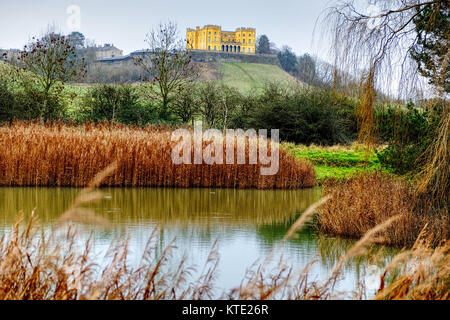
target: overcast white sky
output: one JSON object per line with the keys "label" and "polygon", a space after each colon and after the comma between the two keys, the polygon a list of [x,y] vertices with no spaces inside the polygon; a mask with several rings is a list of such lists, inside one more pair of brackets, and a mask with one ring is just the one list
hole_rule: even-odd
{"label": "overcast white sky", "polygon": [[94,40],[97,44],[112,43],[126,53],[145,47],[144,38],[149,29],[160,22],[169,20],[177,22],[181,37],[185,38],[185,28],[212,24],[220,25],[227,30],[233,30],[238,27],[255,27],[258,34],[266,34],[277,46],[288,45],[298,54],[309,53],[325,58],[327,50],[319,45],[320,32],[316,32],[316,37],[313,42],[313,35],[316,19],[330,0],[224,0],[220,1],[210,0],[174,0],[170,1],[140,0],[16,0],[12,1],[0,0],[0,49],[21,48],[33,36],[39,36],[51,24],[56,24],[63,33],[69,33],[67,8],[71,5],[77,5],[81,10],[81,31],[86,38]]}

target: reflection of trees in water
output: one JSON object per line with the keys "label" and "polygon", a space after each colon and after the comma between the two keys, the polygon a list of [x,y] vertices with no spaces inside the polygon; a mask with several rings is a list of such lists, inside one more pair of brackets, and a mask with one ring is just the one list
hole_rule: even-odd
{"label": "reflection of trees in water", "polygon": [[[386,266],[390,261],[392,257],[399,252],[399,248],[392,247],[376,246],[377,245],[369,247],[371,248],[366,251],[367,254],[355,257],[346,261],[344,265],[344,270],[356,272],[359,279],[363,270],[369,265],[376,265],[382,267]],[[316,242],[323,262],[330,268],[334,267],[340,258],[355,244],[355,240],[335,237],[331,237],[318,233]]]}
{"label": "reflection of trees in water", "polygon": [[[160,248],[167,247],[176,236],[180,254],[185,253],[193,259],[201,259],[203,254],[207,254],[215,240],[219,240],[219,244],[232,244],[238,251],[242,240],[247,239],[261,251],[244,253],[257,259],[259,253],[263,257],[284,237],[289,229],[303,211],[320,197],[320,189],[313,189],[292,191],[282,190],[273,191],[213,189],[103,189],[108,198],[90,206],[112,222],[112,228],[102,228],[96,225],[81,229],[86,239],[92,234],[93,240],[105,247],[113,240],[132,236],[131,251],[138,256],[143,249],[154,229],[159,227],[158,239]],[[52,227],[51,222],[55,221],[72,203],[80,190],[74,189],[0,188],[0,213],[1,211],[0,229],[10,229],[19,210],[23,210],[27,217],[36,206],[42,224],[47,231]],[[283,252],[299,268],[319,257],[318,267],[314,272],[319,273],[331,271],[339,258],[354,244],[353,240],[334,238],[316,234],[311,225],[302,229],[296,238],[289,239],[283,247]],[[351,278],[356,277],[356,282],[362,278],[364,267],[375,262],[373,254],[366,258],[353,259],[347,262],[345,270]],[[392,256],[388,253],[383,258],[388,259]],[[160,250],[155,252],[156,255],[161,254]]]}
{"label": "reflection of trees in water", "polygon": [[[166,231],[166,241],[172,240],[174,236],[196,243],[208,245],[219,238],[223,241],[234,238],[235,234],[256,234],[264,247],[271,247],[282,239],[290,227],[304,210],[320,197],[321,189],[287,190],[271,190],[267,191],[222,189],[160,189],[138,188],[131,189],[110,188],[102,190],[108,198],[98,203],[90,205],[97,212],[108,218],[112,223],[113,229],[100,229],[96,226],[88,229],[96,232],[97,236],[104,238],[123,236],[130,231],[145,241],[152,229],[157,226]],[[12,225],[18,212],[23,211],[26,219],[35,207],[40,220],[44,225],[54,221],[72,204],[80,189],[66,188],[0,188],[0,209],[2,219],[0,225],[4,229]],[[297,238],[289,240],[287,244],[294,252],[298,246],[311,251],[320,252],[323,262],[331,267],[335,265],[340,256],[348,250],[354,242],[353,240],[316,235],[312,227],[306,227],[299,232]],[[347,264],[350,268],[366,263],[374,263],[370,259],[377,257],[378,250],[367,257],[350,260]],[[395,250],[387,250],[386,257]]]}
{"label": "reflection of trees in water", "polygon": [[[98,203],[88,205],[111,222],[113,228],[105,229],[95,225],[83,229],[88,232],[95,232],[95,237],[103,240],[124,237],[131,232],[134,238],[146,242],[149,235],[156,226],[164,232],[164,241],[169,242],[175,237],[202,247],[209,247],[211,243],[218,239],[225,242],[234,240],[237,235],[244,237],[255,237],[256,230],[261,226],[267,229],[266,233],[270,233],[270,227],[278,228],[278,224],[288,228],[295,221],[296,213],[304,210],[320,197],[320,189],[290,190],[266,190],[200,189],[160,189],[138,188],[131,189],[109,188],[102,190],[108,198]],[[37,208],[37,213],[42,224],[48,225],[55,221],[74,201],[80,190],[72,188],[0,188],[0,209],[3,219],[0,223],[1,227],[9,230],[19,210],[23,211],[26,221],[33,209]]]}
{"label": "reflection of trees in water", "polygon": [[[316,233],[312,224],[310,224],[297,233],[297,237],[288,240],[284,247],[292,255],[317,252],[320,257],[321,264],[332,270],[335,266],[340,258],[357,242],[353,239],[338,238]],[[365,269],[369,265],[375,265],[384,267],[399,250],[398,248],[376,246],[372,246],[366,255],[357,257],[347,260],[344,266],[344,271],[355,272],[357,279],[361,278]],[[256,232],[264,246],[272,247],[281,241],[288,231],[290,227],[296,220],[296,216],[293,216],[290,221],[288,220],[283,223],[258,226]]]}
{"label": "reflection of trees in water", "polygon": [[[293,215],[288,219],[281,223],[265,224],[267,225],[258,226],[257,233],[264,244],[268,246],[272,246],[280,242],[287,233],[290,228],[295,222],[301,214],[297,213]],[[288,245],[296,245],[301,244],[303,245],[314,242],[315,237],[315,233],[312,224],[307,224],[307,225],[298,232],[295,237],[288,240],[287,239]]]}

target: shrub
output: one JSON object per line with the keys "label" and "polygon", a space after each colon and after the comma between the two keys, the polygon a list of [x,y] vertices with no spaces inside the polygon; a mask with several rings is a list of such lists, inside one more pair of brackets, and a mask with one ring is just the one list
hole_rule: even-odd
{"label": "shrub", "polygon": [[16,110],[17,106],[15,95],[10,91],[6,83],[0,81],[0,123],[9,122],[11,122],[14,118],[16,114]]}
{"label": "shrub", "polygon": [[[66,105],[57,93],[51,92],[49,98],[46,98],[46,94],[34,85],[33,81],[25,80],[21,80],[20,85],[16,88],[11,88],[5,83],[0,83],[0,122],[10,122],[15,119],[22,120],[34,120],[42,118],[48,121],[63,120],[66,116]],[[43,107],[45,103],[46,108]]]}
{"label": "shrub", "polygon": [[438,125],[442,112],[442,108],[438,106],[425,110],[420,110],[410,103],[406,109],[388,107],[385,111],[377,110],[377,122],[380,140],[389,142],[388,147],[382,151],[376,153],[382,165],[397,174],[417,173],[422,164],[419,158],[424,152],[433,139],[433,135]]}
{"label": "shrub", "polygon": [[178,89],[172,102],[170,106],[170,111],[183,123],[189,123],[199,111],[197,105],[198,101],[197,92],[197,88],[194,84],[190,83],[183,87]]}
{"label": "shrub", "polygon": [[262,94],[253,98],[253,102],[247,101],[240,111],[240,117],[235,117],[236,125],[246,124],[250,127],[256,128],[279,129],[281,140],[300,144],[310,144],[329,145],[341,143],[348,143],[356,137],[356,120],[354,114],[354,103],[348,98],[334,94],[328,90],[319,89],[285,88],[273,83],[266,86]]}
{"label": "shrub", "polygon": [[36,120],[47,121],[64,120],[67,116],[67,102],[64,96],[64,85],[59,82],[53,85],[51,89],[47,91],[43,91],[39,78],[34,74],[9,64],[4,63],[0,63],[0,94],[3,100],[2,105],[4,109],[3,116],[8,122],[13,119],[24,120]]}
{"label": "shrub", "polygon": [[80,121],[92,120],[95,122],[107,121],[116,122],[127,124],[144,125],[150,122],[156,117],[154,111],[151,106],[141,103],[135,89],[130,85],[101,85],[93,88],[87,93],[83,100],[83,105],[81,113]]}
{"label": "shrub", "polygon": [[199,85],[196,91],[198,107],[198,112],[202,117],[208,127],[225,128],[244,128],[244,126],[238,126],[239,122],[236,123],[237,119],[242,118],[242,116],[239,112],[241,107],[245,102],[246,100],[237,89],[229,87],[225,85],[219,85],[214,82],[206,82],[206,83]]}
{"label": "shrub", "polygon": [[199,111],[207,127],[213,127],[218,125],[219,112],[219,108],[220,94],[218,85],[214,82],[207,82],[200,85],[197,92],[198,96],[198,105]]}

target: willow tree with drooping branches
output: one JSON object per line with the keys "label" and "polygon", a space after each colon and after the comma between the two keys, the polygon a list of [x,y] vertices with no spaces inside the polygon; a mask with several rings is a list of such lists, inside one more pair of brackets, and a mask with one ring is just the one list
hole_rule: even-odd
{"label": "willow tree with drooping branches", "polygon": [[449,96],[450,60],[449,46],[450,32],[450,5],[448,0],[371,0],[365,1],[337,0],[324,12],[324,25],[331,26],[332,48],[337,77],[340,71],[355,77],[360,75],[359,104],[357,112],[359,123],[359,140],[370,146],[375,143],[375,106],[378,93],[383,92],[391,96],[394,90],[400,99],[411,99],[419,92],[424,92],[427,97],[437,96],[443,105],[442,116],[433,140],[421,158],[424,164],[419,178],[418,189],[421,193],[430,193],[435,198],[448,199],[450,163],[448,141],[448,129],[450,118]]}

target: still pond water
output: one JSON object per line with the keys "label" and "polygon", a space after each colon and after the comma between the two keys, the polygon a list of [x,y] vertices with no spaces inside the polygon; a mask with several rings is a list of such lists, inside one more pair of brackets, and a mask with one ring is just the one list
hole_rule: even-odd
{"label": "still pond water", "polygon": [[[188,263],[196,265],[201,270],[216,239],[220,255],[219,274],[216,284],[219,290],[228,290],[239,285],[249,267],[257,261],[264,259],[274,246],[280,242],[290,227],[305,209],[321,197],[321,189],[261,191],[254,190],[206,189],[149,189],[145,188],[125,189],[102,189],[106,199],[90,206],[98,214],[110,221],[110,227],[82,226],[82,240],[92,235],[94,242],[94,250],[100,253],[107,250],[112,240],[128,237],[131,251],[130,264],[137,264],[153,231],[158,228],[160,246],[165,247],[175,239],[175,261],[184,255],[188,256]],[[0,188],[0,235],[9,232],[18,212],[22,210],[26,219],[35,208],[43,229],[50,230],[61,215],[73,202],[81,190],[68,188]],[[299,272],[312,260],[317,260],[310,271],[309,281],[327,279],[338,259],[355,242],[348,240],[318,235],[310,225],[301,231],[297,238],[287,241],[276,252]],[[369,261],[359,259],[350,261],[345,267],[343,277],[338,286],[338,290],[353,291],[359,282],[364,282],[372,290],[378,285],[377,268]],[[395,250],[384,250],[385,261],[389,261]]]}

